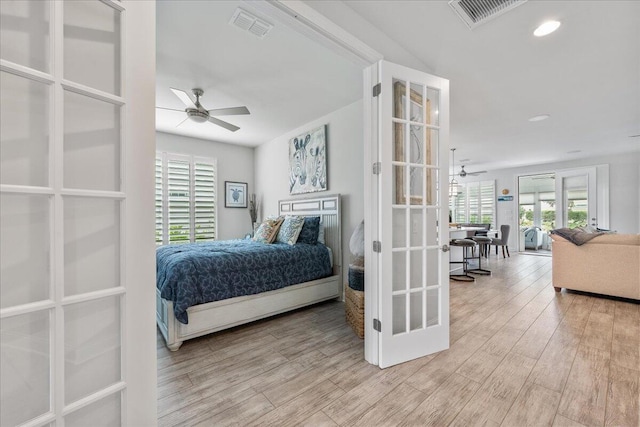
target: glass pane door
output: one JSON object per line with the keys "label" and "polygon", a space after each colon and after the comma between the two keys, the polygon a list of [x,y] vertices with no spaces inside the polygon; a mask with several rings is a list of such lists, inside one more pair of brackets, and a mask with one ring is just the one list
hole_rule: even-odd
{"label": "glass pane door", "polygon": [[596,172],[595,167],[592,167],[558,172],[556,176],[556,196],[561,203],[560,208],[556,210],[556,221],[559,227],[573,228],[590,226],[593,227],[598,227],[596,196],[597,198],[596,185]]}
{"label": "glass pane door", "polygon": [[382,115],[381,153],[382,173],[380,177],[380,215],[382,251],[381,297],[382,301],[379,365],[384,367],[425,355],[448,347],[448,280],[443,280],[443,254],[440,247],[447,241],[446,234],[448,203],[447,195],[440,184],[441,170],[448,170],[446,138],[448,134],[446,111],[447,81],[390,63],[382,62],[382,94],[380,99]]}
{"label": "glass pane door", "polygon": [[[0,145],[0,230],[2,257],[0,264],[0,425],[96,425],[100,422],[118,426],[122,421],[120,408],[126,386],[123,363],[124,311],[127,299],[123,268],[125,255],[123,218],[125,210],[123,136],[125,100],[122,96],[122,19],[125,7],[119,2],[99,1],[25,1],[1,0],[0,5],[1,112]],[[97,407],[117,408],[109,417],[97,416]]]}

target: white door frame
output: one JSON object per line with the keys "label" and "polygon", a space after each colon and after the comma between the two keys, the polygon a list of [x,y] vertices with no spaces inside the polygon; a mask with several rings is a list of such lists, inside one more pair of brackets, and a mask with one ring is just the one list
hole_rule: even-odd
{"label": "white door frame", "polygon": [[155,209],[155,177],[156,133],[155,129],[156,23],[156,1],[140,1],[130,0],[126,2],[128,18],[124,31],[126,66],[123,77],[127,101],[126,116],[126,153],[125,158],[127,205],[124,225],[126,230],[124,267],[127,286],[127,303],[125,307],[125,321],[127,326],[124,352],[127,382],[124,418],[126,425],[157,425],[157,378],[155,282],[155,224],[153,220]]}
{"label": "white door frame", "polygon": [[[372,230],[377,229],[377,216],[374,211],[377,205],[377,199],[373,193],[374,183],[371,166],[377,157],[374,148],[378,143],[372,138],[377,138],[378,130],[373,128],[372,114],[376,114],[371,88],[378,77],[376,65],[384,56],[349,33],[300,0],[285,0],[267,1],[250,1],[250,6],[280,21],[346,58],[363,67],[363,118],[364,162],[364,209],[365,231],[365,281],[378,271],[377,257],[373,257],[372,244]],[[378,289],[371,289],[370,285],[365,287],[365,321],[364,358],[371,364],[378,365],[378,332],[373,329],[373,319],[378,317]]]}

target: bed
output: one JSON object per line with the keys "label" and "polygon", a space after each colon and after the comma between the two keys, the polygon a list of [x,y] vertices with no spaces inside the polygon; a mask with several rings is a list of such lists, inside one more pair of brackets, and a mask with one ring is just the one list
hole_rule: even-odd
{"label": "bed", "polygon": [[[181,298],[185,293],[180,287],[180,282],[197,281],[199,274],[189,276],[183,275],[181,279],[171,285],[172,289],[166,289],[166,279],[162,267],[158,266],[158,283],[165,292],[156,287],[156,313],[157,323],[169,349],[173,351],[178,350],[184,341],[190,339],[330,299],[342,297],[341,262],[340,195],[335,195],[318,198],[278,201],[278,215],[320,216],[324,229],[325,251],[323,256],[321,245],[293,245],[304,254],[299,256],[319,257],[318,269],[327,269],[328,276],[295,284],[273,284],[278,288],[242,296],[233,296],[240,291],[222,281],[218,290],[210,293],[220,300],[190,306]],[[197,251],[197,255],[186,261],[191,265],[191,271],[201,271],[207,270],[200,263],[206,257],[208,252],[231,252],[247,250],[246,257],[252,260],[252,268],[262,269],[254,254],[270,249],[285,251],[284,244],[278,244],[272,248],[248,241],[227,241],[215,245],[199,244],[190,246],[203,246],[187,250],[178,249],[181,245],[170,246],[162,249],[168,254],[181,252],[178,257],[191,250]],[[244,276],[247,285],[237,286],[251,292],[257,292],[263,289],[252,283],[249,276]],[[300,273],[283,274],[282,281],[290,281],[305,276]],[[328,266],[324,265],[323,257],[330,257]],[[292,256],[282,251],[280,257]]]}

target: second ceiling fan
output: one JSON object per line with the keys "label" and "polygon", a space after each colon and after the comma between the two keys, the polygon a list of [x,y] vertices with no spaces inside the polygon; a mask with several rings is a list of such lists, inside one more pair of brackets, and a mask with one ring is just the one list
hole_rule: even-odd
{"label": "second ceiling fan", "polygon": [[[461,169],[458,173],[454,173],[454,175],[459,176],[463,178],[467,176],[476,176],[483,173],[484,173],[488,172],[484,170],[482,171],[478,171],[468,172],[464,169],[466,165],[461,165]],[[452,148],[451,150],[453,154],[453,159],[455,159],[455,155],[455,152],[456,148]],[[455,160],[453,160],[454,164]],[[455,167],[455,164],[453,166]]]}
{"label": "second ceiling fan", "polygon": [[461,170],[456,174],[462,178],[466,177],[467,176],[476,176],[480,174],[486,173],[488,171],[479,171],[467,172],[464,168],[466,167],[463,165],[461,165]]}
{"label": "second ceiling fan", "polygon": [[188,119],[201,123],[208,121],[233,132],[238,131],[239,127],[212,116],[237,115],[243,115],[250,114],[249,110],[245,106],[224,108],[207,110],[200,103],[199,99],[204,93],[203,89],[197,88],[192,89],[195,100],[187,93],[179,89],[169,88],[186,106],[186,110],[180,110],[162,107],[156,108],[173,111],[182,111],[186,113],[187,117],[175,127],[179,126]]}

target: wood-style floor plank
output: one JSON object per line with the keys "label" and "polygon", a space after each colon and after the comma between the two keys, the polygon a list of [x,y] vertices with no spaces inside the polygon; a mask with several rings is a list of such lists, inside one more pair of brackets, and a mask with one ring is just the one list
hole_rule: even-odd
{"label": "wood-style floor plank", "polygon": [[573,292],[554,293],[551,283],[551,258],[513,254],[510,258],[491,256],[482,266],[493,271],[491,276],[479,277],[475,283],[451,283],[450,349],[381,371],[363,360],[363,343],[345,322],[343,303],[328,302],[185,342],[178,352],[169,352],[158,334],[158,425],[163,426],[291,425],[312,426],[513,426],[598,427],[640,425],[640,303]]}
{"label": "wood-style floor plank", "polygon": [[[612,365],[610,371],[605,422],[605,426],[640,426],[640,399],[638,398],[640,385],[640,371],[628,369]],[[640,364],[636,366],[640,369]]]}
{"label": "wood-style floor plank", "polygon": [[399,425],[404,426],[412,426],[416,425],[427,426],[440,426],[450,424],[457,415],[468,402],[476,392],[480,386],[480,384],[454,373],[433,393],[426,399],[414,410],[406,416]]}
{"label": "wood-style floor plank", "polygon": [[580,345],[558,409],[558,413],[568,418],[589,426],[598,425],[603,425],[605,417],[606,401],[610,355],[610,351]]}
{"label": "wood-style floor plank", "polygon": [[491,375],[481,386],[470,401],[457,416],[455,425],[470,425],[486,420],[498,423],[502,422],[528,377],[535,364],[535,360],[515,353],[509,353]]}
{"label": "wood-style floor plank", "polygon": [[560,392],[553,391],[532,382],[527,382],[521,390],[502,423],[504,427],[513,426],[552,426],[556,413],[559,401],[561,396]]}
{"label": "wood-style floor plank", "polygon": [[397,425],[409,415],[409,413],[425,400],[426,396],[425,394],[403,383],[401,384],[378,403],[369,408],[369,410],[352,420],[352,425],[359,427],[382,426],[393,426]]}

